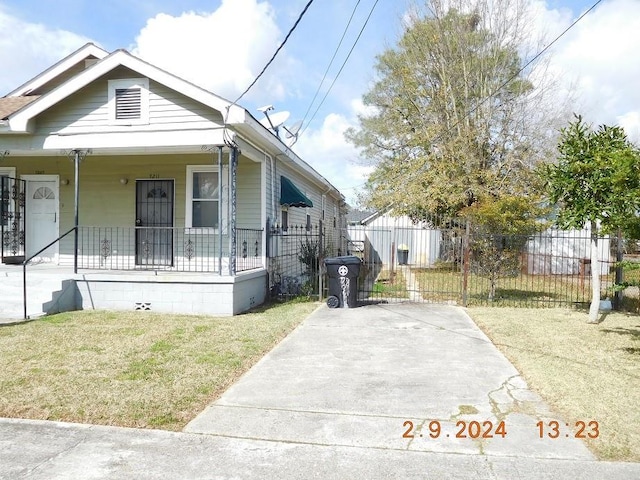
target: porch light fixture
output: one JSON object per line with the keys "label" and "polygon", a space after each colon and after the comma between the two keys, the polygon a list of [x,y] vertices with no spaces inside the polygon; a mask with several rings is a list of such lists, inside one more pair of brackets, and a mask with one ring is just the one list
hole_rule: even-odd
{"label": "porch light fixture", "polygon": [[125,177],[121,178],[120,177],[120,182],[122,185],[126,185],[128,182],[128,178],[123,178]]}

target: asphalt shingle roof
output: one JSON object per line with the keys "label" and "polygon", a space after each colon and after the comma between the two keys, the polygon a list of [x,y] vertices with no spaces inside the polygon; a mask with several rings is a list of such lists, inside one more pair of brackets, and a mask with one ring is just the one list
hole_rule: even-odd
{"label": "asphalt shingle roof", "polygon": [[30,96],[26,96],[8,97],[0,98],[0,119],[6,119],[10,115],[15,112],[19,110],[26,105],[34,101],[40,97],[37,95],[32,95]]}

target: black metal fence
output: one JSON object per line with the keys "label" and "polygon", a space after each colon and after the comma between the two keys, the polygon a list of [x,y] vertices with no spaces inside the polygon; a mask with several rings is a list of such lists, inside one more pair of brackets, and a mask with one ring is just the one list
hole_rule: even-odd
{"label": "black metal fence", "polygon": [[267,245],[267,259],[269,275],[269,290],[272,298],[286,299],[303,295],[314,298],[322,297],[326,291],[326,280],[324,275],[323,258],[344,255],[346,248],[346,233],[339,228],[326,227],[321,223],[317,225],[309,225],[289,226],[286,230],[268,226]]}
{"label": "black metal fence", "polygon": [[[186,272],[210,272],[224,275],[229,274],[229,236],[197,228],[173,227],[94,227],[80,226],[79,234],[78,268],[94,270],[160,270]],[[263,229],[236,228],[236,273],[263,267]]]}
{"label": "black metal fence", "polygon": [[[572,231],[549,229],[531,236],[503,235],[484,235],[476,233],[463,222],[449,222],[441,226],[434,222],[411,225],[406,222],[394,222],[386,225],[366,226],[350,228],[350,251],[362,258],[363,264],[359,281],[359,300],[369,300],[434,302],[467,305],[547,306],[587,305],[591,299],[590,232],[586,230]],[[607,236],[598,239],[600,264],[601,298],[614,298],[612,287],[615,280],[615,265],[618,242]]]}
{"label": "black metal fence", "polygon": [[26,186],[26,181],[6,176],[0,176],[0,260],[7,261],[11,258],[17,261],[23,259],[25,255],[26,227],[26,204],[25,200]]}

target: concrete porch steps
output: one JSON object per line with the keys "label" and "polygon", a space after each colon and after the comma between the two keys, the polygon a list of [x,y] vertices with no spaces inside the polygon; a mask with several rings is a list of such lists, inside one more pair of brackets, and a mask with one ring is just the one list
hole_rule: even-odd
{"label": "concrete porch steps", "polygon": [[[52,273],[43,273],[35,271],[27,271],[27,316],[32,319],[48,313],[56,313],[57,309],[58,298],[65,292],[71,282],[65,282],[69,276]],[[23,319],[23,278],[21,266],[3,267],[0,271],[0,323],[7,323]]]}

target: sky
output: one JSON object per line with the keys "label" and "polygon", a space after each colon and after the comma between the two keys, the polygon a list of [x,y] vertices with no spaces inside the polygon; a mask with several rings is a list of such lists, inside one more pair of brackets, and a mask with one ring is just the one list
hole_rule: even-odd
{"label": "sky", "polygon": [[[123,48],[147,61],[233,101],[249,86],[282,42],[309,0],[118,0],[100,1],[78,0],[0,0],[0,96],[4,95],[86,43],[93,42],[108,51]],[[375,57],[395,44],[402,32],[402,19],[409,6],[409,0],[314,0],[274,62],[256,84],[238,103],[259,119],[264,118],[258,107],[274,105],[274,112],[291,112],[285,126],[304,120],[294,151],[337,187],[353,205],[372,167],[344,137],[344,130],[357,124],[357,115],[364,112],[361,98],[374,80]],[[550,68],[575,96],[573,106],[590,124],[621,124],[633,141],[640,143],[640,55],[640,0],[601,0],[597,6],[552,46],[549,53]],[[528,0],[534,8],[536,29],[542,30],[549,43],[598,0]]]}

